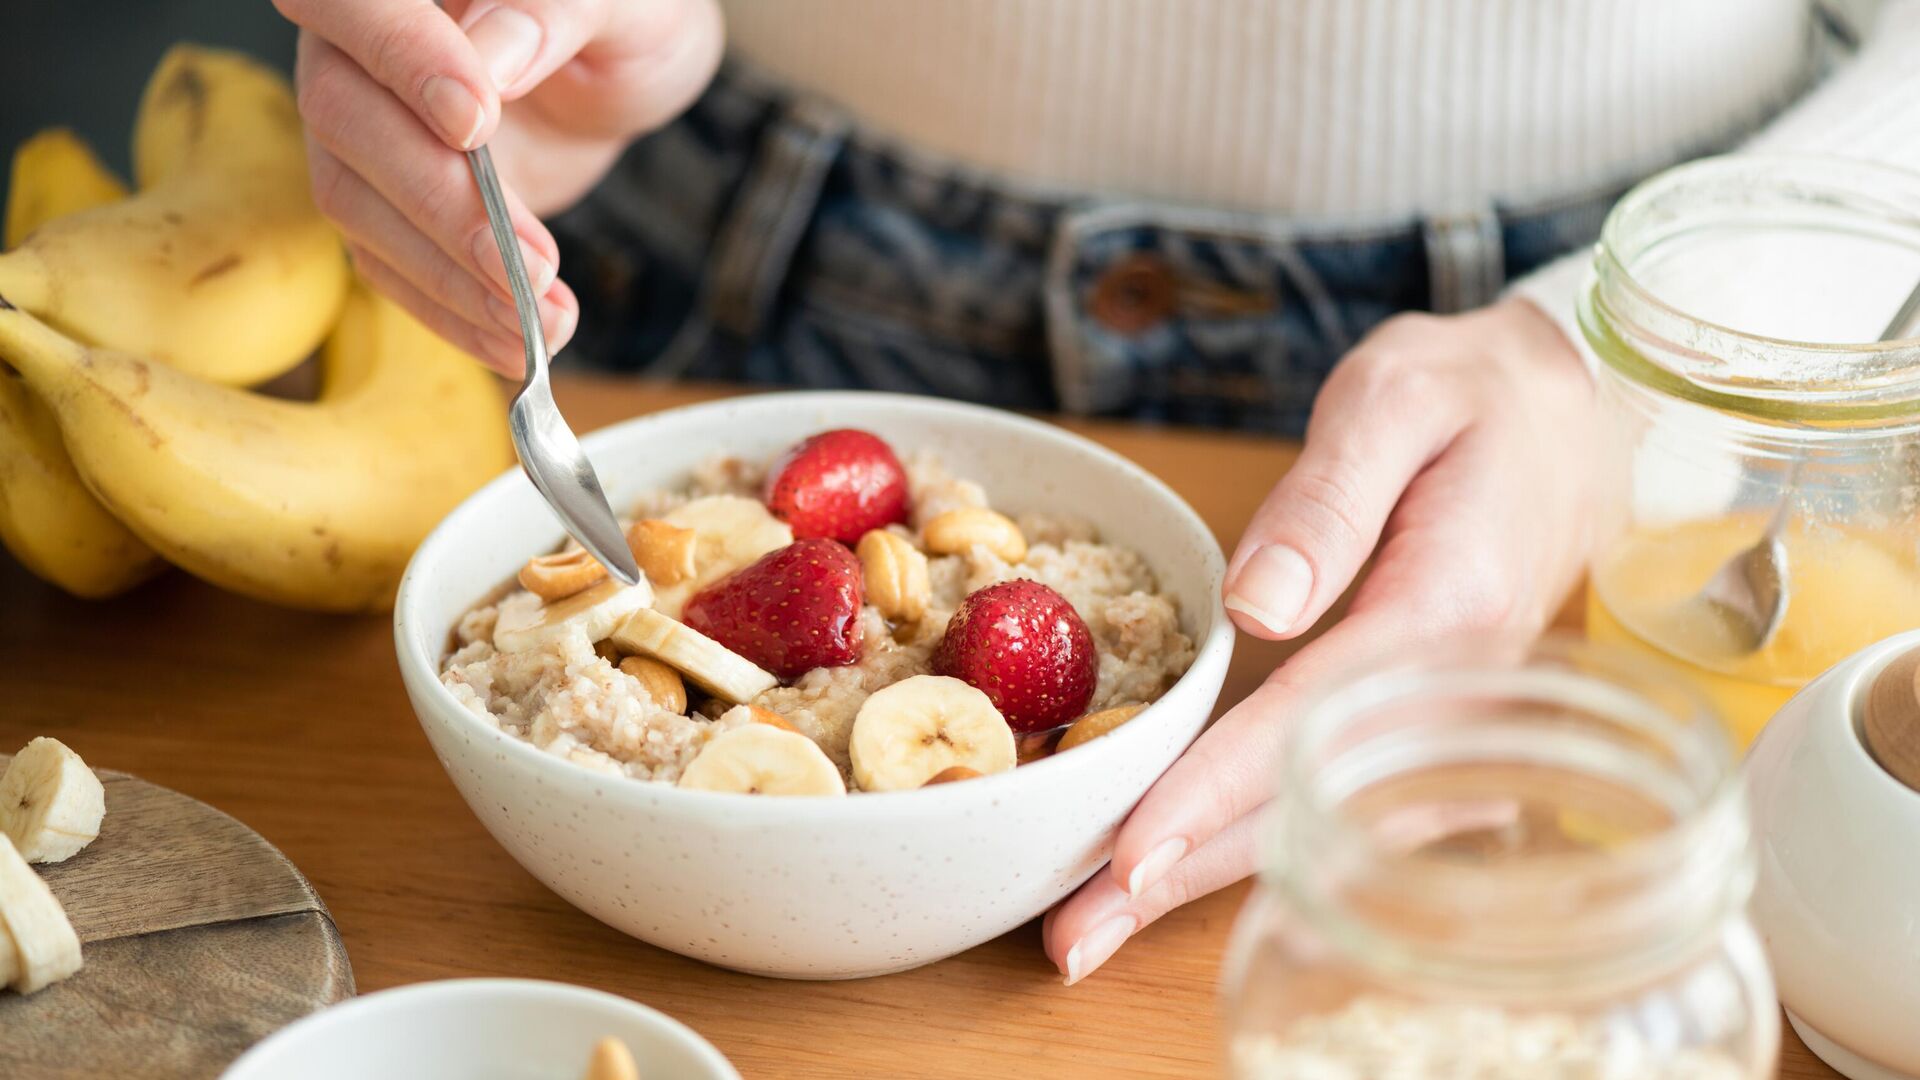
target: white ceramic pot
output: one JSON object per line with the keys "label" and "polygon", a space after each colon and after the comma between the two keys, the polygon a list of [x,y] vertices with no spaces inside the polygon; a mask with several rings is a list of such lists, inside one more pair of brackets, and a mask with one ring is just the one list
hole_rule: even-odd
{"label": "white ceramic pot", "polygon": [[1920,630],[1885,640],[1858,653],[1809,684],[1770,721],[1749,753],[1755,827],[1760,843],[1760,871],[1753,904],[1753,918],[1769,951],[1781,997],[1794,1028],[1816,1054],[1853,1080],[1915,1080],[1920,1077],[1920,795],[1888,774],[1870,755],[1861,735],[1862,709],[1875,679],[1897,656],[1920,647]]}
{"label": "white ceramic pot", "polygon": [[620,1038],[633,1054],[640,1076],[702,1080],[740,1080],[738,1073],[715,1048],[690,1029],[663,1014],[614,995],[559,983],[506,979],[466,979],[416,984],[351,999],[288,1026],[249,1050],[222,1074],[221,1080],[471,1080],[478,1078],[576,1077],[583,1074],[592,1047],[604,1037]]}
{"label": "white ceramic pot", "polygon": [[834,427],[868,428],[904,452],[934,450],[958,473],[981,482],[997,507],[1077,513],[1144,556],[1178,604],[1198,652],[1193,666],[1160,701],[1112,735],[1007,773],[922,790],[831,799],[783,799],[695,791],[592,774],[494,729],[456,703],[435,676],[457,617],[562,534],[532,486],[517,471],[494,481],[457,508],[420,547],[400,587],[396,609],[397,657],[412,703],[443,766],[484,826],[532,874],[586,913],[651,944],[729,968],[784,978],[852,978],[903,970],[950,956],[1015,928],[1065,897],[1106,862],[1115,828],[1146,790],[1206,726],[1227,669],[1233,636],[1219,599],[1224,563],[1218,544],[1195,512],[1165,485],[1119,456],[1058,428],[1001,411],[924,398],[858,393],[788,393],[739,398],[617,423],[582,440],[616,506],[649,489],[678,485],[694,465],[721,451],[764,459],[811,433]]}

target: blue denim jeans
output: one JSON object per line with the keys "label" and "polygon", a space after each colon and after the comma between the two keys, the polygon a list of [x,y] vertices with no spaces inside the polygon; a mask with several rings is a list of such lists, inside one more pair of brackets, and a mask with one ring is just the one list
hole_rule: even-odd
{"label": "blue denim jeans", "polygon": [[1492,301],[1507,280],[1593,239],[1622,182],[1556,205],[1481,209],[1366,229],[1311,228],[1289,218],[1024,190],[870,137],[830,105],[786,93],[732,66],[681,120],[634,145],[596,192],[553,222],[567,279],[580,295],[583,317],[570,355],[605,370],[787,386],[883,389],[945,396],[1008,407],[1301,434],[1319,386],[1340,357],[1368,330],[1397,311],[1463,311]]}

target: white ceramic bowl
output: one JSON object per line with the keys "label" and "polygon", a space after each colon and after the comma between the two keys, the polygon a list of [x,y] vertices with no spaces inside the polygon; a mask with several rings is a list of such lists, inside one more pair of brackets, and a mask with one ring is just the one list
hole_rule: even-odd
{"label": "white ceramic bowl", "polygon": [[1230,660],[1233,633],[1218,600],[1224,560],[1208,528],[1185,502],[1148,473],[1086,439],[1010,413],[925,398],[861,393],[781,393],[727,400],[624,421],[582,439],[617,507],[646,490],[681,484],[691,467],[721,451],[762,459],[823,428],[858,427],[878,433],[904,452],[932,449],[1009,511],[1040,509],[1080,514],[1143,555],[1178,603],[1198,654],[1192,667],[1158,703],[1109,737],[1003,774],[916,791],[820,799],[767,798],[687,790],[593,774],[502,733],[459,706],[435,675],[457,617],[532,557],[555,546],[562,533],[530,483],[516,472],[490,483],[455,510],[420,547],[400,586],[395,615],[399,664],[409,695],[440,761],[481,822],[524,867],[565,899],[599,920],[657,946],[736,970],[793,978],[851,978],[903,970],[947,957],[1011,930],[1058,902],[1103,865],[1124,814],[1206,725]]}
{"label": "white ceramic bowl", "polygon": [[605,1036],[621,1038],[632,1052],[641,1075],[679,1080],[740,1080],[739,1075],[715,1048],[690,1029],[664,1014],[614,995],[559,983],[506,979],[468,979],[417,984],[356,998],[312,1015],[275,1033],[240,1057],[222,1075],[222,1080],[576,1080],[582,1075],[593,1045]]}
{"label": "white ceramic bowl", "polygon": [[1864,704],[1877,676],[1899,655],[1920,647],[1920,631],[1909,631],[1865,648],[1809,684],[1770,720],[1748,754],[1750,788],[1761,859],[1751,914],[1770,955],[1780,995],[1794,1028],[1813,1051],[1852,1080],[1915,1080],[1920,1074],[1920,921],[1920,859],[1920,794],[1903,785],[1874,761],[1860,733]]}

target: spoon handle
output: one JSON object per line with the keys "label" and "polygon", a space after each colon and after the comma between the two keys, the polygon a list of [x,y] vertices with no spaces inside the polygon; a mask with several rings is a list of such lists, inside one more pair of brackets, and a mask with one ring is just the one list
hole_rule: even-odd
{"label": "spoon handle", "polygon": [[1901,307],[1881,333],[1879,340],[1883,342],[1902,340],[1909,326],[1920,313],[1920,283],[1909,294]]}
{"label": "spoon handle", "polygon": [[[1797,486],[1806,457],[1797,455],[1791,463],[1788,473],[1781,485],[1782,493],[1762,536],[1769,541],[1780,536],[1787,522],[1793,493]],[[1878,341],[1887,342],[1902,340],[1906,330],[1920,313],[1920,283],[1917,283],[1880,334]]]}
{"label": "spoon handle", "polygon": [[526,361],[523,386],[545,379],[550,358],[538,312],[537,300],[526,272],[519,243],[512,226],[510,213],[488,148],[484,145],[467,153],[467,159],[480,191],[495,241],[503,261],[520,325]]}

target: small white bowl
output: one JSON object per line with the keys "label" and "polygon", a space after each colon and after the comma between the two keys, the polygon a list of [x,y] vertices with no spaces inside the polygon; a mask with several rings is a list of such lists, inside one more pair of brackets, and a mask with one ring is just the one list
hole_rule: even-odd
{"label": "small white bowl", "polygon": [[646,490],[681,484],[694,466],[720,451],[764,459],[820,429],[858,427],[874,431],[905,453],[932,449],[958,474],[979,480],[997,507],[1075,513],[1142,554],[1177,603],[1198,655],[1190,670],[1151,708],[1109,736],[1007,773],[915,791],[819,799],[767,798],[688,790],[594,774],[505,734],[461,707],[436,675],[457,618],[533,555],[553,548],[562,534],[532,485],[516,472],[494,481],[457,508],[420,547],[399,588],[395,619],[399,664],[410,698],[440,761],[483,825],[531,873],[581,910],[648,943],[739,971],[791,978],[852,978],[903,970],[941,959],[1005,933],[1050,908],[1104,865],[1118,824],[1154,781],[1205,728],[1226,673],[1234,638],[1219,597],[1225,560],[1208,528],[1186,503],[1151,475],[1086,439],[1011,413],[932,399],[865,393],[782,393],[727,400],[628,420],[582,440],[617,507]]}
{"label": "small white bowl", "polygon": [[697,1080],[740,1080],[739,1075],[719,1051],[686,1026],[659,1012],[615,995],[559,983],[510,979],[466,979],[417,984],[367,995],[321,1011],[275,1033],[240,1057],[221,1075],[224,1080],[579,1080],[595,1043],[608,1036],[622,1039],[633,1053],[641,1076]]}
{"label": "small white bowl", "polygon": [[1899,656],[1920,647],[1920,631],[1909,631],[1865,648],[1810,683],[1770,720],[1749,752],[1747,767],[1761,859],[1751,914],[1770,955],[1781,999],[1793,1027],[1816,1054],[1851,1080],[1920,1080],[1920,858],[1920,794],[1895,779],[1871,755],[1861,733],[1865,703],[1877,677]]}

